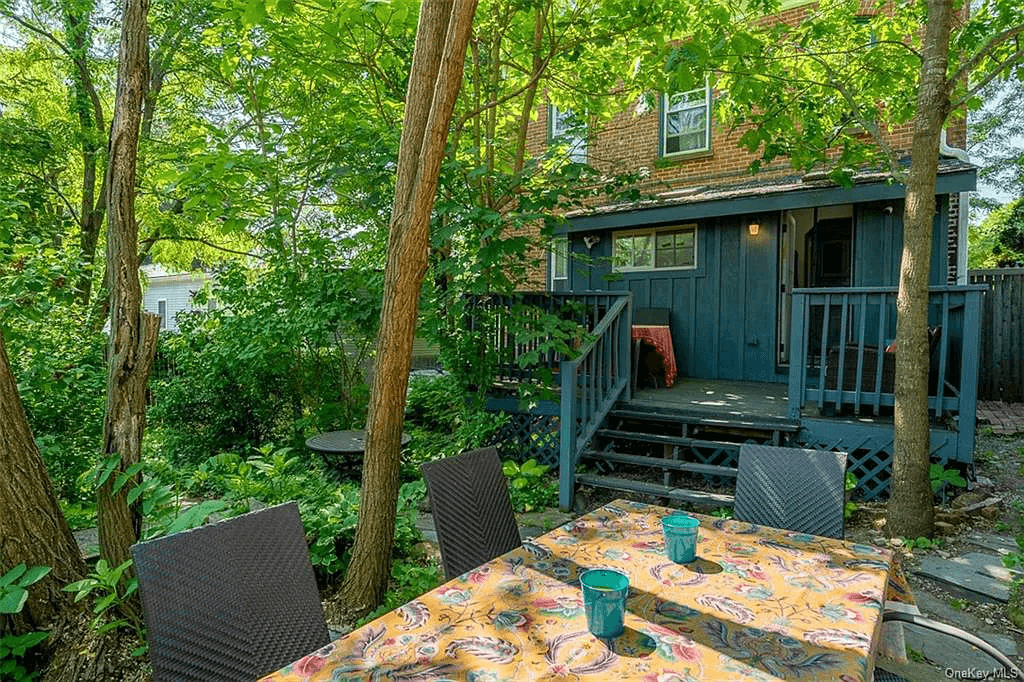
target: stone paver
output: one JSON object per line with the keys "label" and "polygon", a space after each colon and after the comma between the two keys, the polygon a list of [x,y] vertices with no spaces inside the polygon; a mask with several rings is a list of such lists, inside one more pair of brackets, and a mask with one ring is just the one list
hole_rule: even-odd
{"label": "stone paver", "polygon": [[978,401],[977,406],[977,419],[982,422],[987,422],[995,434],[1004,435],[1012,435],[1019,432],[1024,434],[1024,403],[1009,403],[998,401]]}
{"label": "stone paver", "polygon": [[98,528],[81,529],[80,530],[72,531],[83,557],[87,561],[92,561],[99,557]]}
{"label": "stone paver", "polygon": [[[940,583],[950,591],[968,599],[979,601],[1007,603],[1009,597],[1009,583],[992,577],[983,571],[982,562],[974,564],[962,557],[951,560],[930,556],[924,556],[916,573],[921,576]],[[978,555],[998,564],[998,556]]]}
{"label": "stone paver", "polygon": [[[945,668],[951,671],[976,670],[991,670],[996,664],[988,655],[968,644],[954,638],[910,625],[904,625],[904,636],[907,646],[915,653],[921,654],[940,668]],[[914,595],[921,610],[932,618],[954,623],[959,627],[980,637],[1010,657],[1017,657],[1020,652],[1014,640],[1007,635],[995,633],[980,620],[968,613],[956,609],[926,592]],[[931,675],[905,675],[909,680],[935,680],[935,674],[933,670]],[[893,672],[905,674],[891,666],[884,666]]]}
{"label": "stone paver", "polygon": [[984,533],[974,533],[966,537],[968,543],[981,548],[1000,555],[1005,555],[1021,551],[1016,542],[1009,538],[1002,536]]}

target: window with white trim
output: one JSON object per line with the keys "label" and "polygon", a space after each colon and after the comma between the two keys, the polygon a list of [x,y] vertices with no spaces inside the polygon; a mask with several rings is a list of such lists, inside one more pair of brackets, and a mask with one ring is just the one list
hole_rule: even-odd
{"label": "window with white trim", "polygon": [[549,109],[549,133],[551,142],[565,146],[569,160],[578,163],[587,163],[586,123],[572,111],[551,105]]}
{"label": "window with white trim", "polygon": [[663,269],[694,269],[697,264],[697,224],[688,224],[653,230],[636,230],[614,233],[613,238],[613,266],[615,271],[637,271]]}
{"label": "window with white trim", "polygon": [[167,303],[166,299],[158,299],[158,306],[159,326],[160,329],[167,329]]}
{"label": "window with white trim", "polygon": [[668,156],[706,151],[710,150],[711,94],[709,85],[705,84],[703,88],[663,96],[662,107],[662,131],[661,150],[663,156]]}
{"label": "window with white trim", "polygon": [[552,266],[551,271],[553,280],[564,280],[568,278],[568,239],[567,235],[561,235],[553,238],[552,243]]}

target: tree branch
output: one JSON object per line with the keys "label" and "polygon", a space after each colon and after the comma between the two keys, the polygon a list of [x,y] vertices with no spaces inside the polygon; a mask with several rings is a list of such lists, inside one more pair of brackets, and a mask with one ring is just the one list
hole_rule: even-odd
{"label": "tree branch", "polygon": [[62,42],[52,33],[23,19],[15,14],[7,10],[2,10],[0,16],[6,17],[30,31],[46,39],[52,43],[69,58],[74,60],[74,56],[68,46]]}
{"label": "tree branch", "polygon": [[1019,24],[1009,28],[994,36],[970,59],[961,64],[960,68],[946,81],[951,84],[965,78],[1000,45],[1012,38],[1023,33],[1024,33],[1024,24]]}
{"label": "tree branch", "polygon": [[[950,111],[955,111],[966,104],[967,101],[981,91],[1007,69],[1017,65],[1024,60],[1024,47],[1009,57],[992,70],[982,79],[972,87],[960,98],[951,104]],[[955,79],[950,79],[950,88],[955,83]]]}
{"label": "tree branch", "polygon": [[199,243],[219,251],[232,254],[254,258],[265,262],[267,258],[254,252],[241,251],[222,246],[203,238],[197,237],[175,236],[164,236],[156,235],[141,241],[140,243],[150,246],[159,241],[186,242],[192,242]]}

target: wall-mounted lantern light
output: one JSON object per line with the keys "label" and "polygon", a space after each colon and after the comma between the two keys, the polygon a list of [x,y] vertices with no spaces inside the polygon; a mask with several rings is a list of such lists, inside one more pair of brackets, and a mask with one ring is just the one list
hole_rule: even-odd
{"label": "wall-mounted lantern light", "polygon": [[749,234],[752,236],[757,236],[759,233],[759,223],[749,223],[748,228]]}

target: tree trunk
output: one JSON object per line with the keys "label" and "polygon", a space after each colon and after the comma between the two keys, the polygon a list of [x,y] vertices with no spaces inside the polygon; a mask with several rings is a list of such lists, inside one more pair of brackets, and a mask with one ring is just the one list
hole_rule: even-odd
{"label": "tree trunk", "polygon": [[87,306],[91,300],[96,251],[105,211],[105,188],[102,183],[97,193],[97,170],[100,165],[102,144],[106,134],[102,105],[95,87],[89,65],[89,53],[92,47],[90,22],[93,8],[90,2],[86,7],[73,7],[65,2],[62,7],[65,26],[71,51],[72,71],[70,75],[73,107],[78,116],[83,166],[82,175],[82,190],[79,221],[79,252],[81,260],[85,267],[77,285],[79,299],[83,306]]}
{"label": "tree trunk", "polygon": [[60,508],[52,485],[32,435],[10,366],[3,339],[0,333],[0,574],[23,562],[29,565],[44,565],[53,568],[48,575],[30,588],[28,601],[20,614],[10,619],[15,632],[43,629],[51,625],[61,610],[73,606],[73,595],[60,590],[63,585],[84,578],[86,567],[75,540]]}
{"label": "tree trunk", "polygon": [[937,171],[941,131],[950,107],[947,73],[952,8],[950,0],[928,0],[928,19],[924,38],[922,67],[913,130],[911,166],[907,183],[907,195],[904,222],[904,238],[897,303],[897,340],[895,390],[895,450],[886,528],[889,535],[903,537],[929,536],[933,532],[934,514],[933,495],[930,485],[928,394],[929,350],[927,327],[928,293]]}
{"label": "tree trunk", "polygon": [[377,356],[367,420],[367,444],[363,467],[360,510],[351,563],[339,595],[340,608],[347,614],[364,614],[382,602],[390,571],[399,483],[400,443],[420,290],[427,267],[430,220],[452,112],[462,79],[464,60],[477,0],[426,0],[422,2],[406,102],[406,110],[398,160],[394,208],[390,226],[380,330],[377,342]]}
{"label": "tree trunk", "polygon": [[134,211],[139,126],[148,78],[147,16],[149,0],[126,0],[122,26],[117,87],[107,180],[109,216],[107,244],[107,269],[110,279],[110,308],[111,312],[109,366],[103,449],[104,456],[119,455],[120,463],[100,488],[98,496],[99,541],[101,554],[110,564],[117,565],[129,558],[129,547],[138,540],[141,522],[138,499],[130,506],[126,498],[133,486],[132,481],[114,492],[113,485],[117,475],[140,460],[146,413],[145,391],[156,347],[159,328],[158,316],[143,312],[138,257],[138,231]]}

